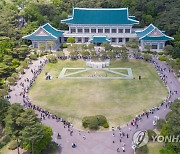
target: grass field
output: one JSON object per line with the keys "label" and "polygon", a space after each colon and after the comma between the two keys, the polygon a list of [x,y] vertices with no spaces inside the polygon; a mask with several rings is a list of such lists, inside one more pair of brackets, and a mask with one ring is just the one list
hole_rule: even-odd
{"label": "grass field", "polygon": [[[81,60],[75,61],[71,61],[68,60],[64,61],[60,61],[55,64],[48,64],[44,69],[35,82],[29,93],[30,98],[34,104],[39,106],[72,122],[76,128],[81,128],[81,121],[84,116],[88,116],[101,114],[106,116],[111,126],[115,126],[124,124],[130,120],[136,115],[144,110],[148,109],[154,106],[159,104],[165,98],[167,94],[167,90],[157,74],[152,64],[141,61],[133,61],[127,62],[115,61],[111,61],[110,67],[131,68],[133,72],[134,80],[95,80],[81,79],[77,80],[69,79],[58,79],[58,76],[61,71],[63,67],[85,67],[85,62]],[[45,72],[49,72],[55,78],[52,80],[45,80]],[[138,75],[142,75],[142,80],[138,80]]]}
{"label": "grass field", "polygon": [[160,151],[163,147],[162,143],[154,142],[149,142],[147,145],[149,150],[149,154],[160,154]]}

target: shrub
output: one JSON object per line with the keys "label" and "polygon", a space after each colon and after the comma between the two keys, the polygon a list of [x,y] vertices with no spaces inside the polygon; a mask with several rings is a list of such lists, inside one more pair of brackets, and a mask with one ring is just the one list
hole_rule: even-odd
{"label": "shrub", "polygon": [[17,80],[19,76],[19,74],[18,73],[14,73],[13,72],[12,77]]}
{"label": "shrub", "polygon": [[13,85],[14,84],[16,80],[12,77],[8,77],[7,80],[10,85]]}
{"label": "shrub", "polygon": [[88,128],[87,127],[90,129],[96,130],[100,127],[98,126],[103,126],[104,128],[108,128],[109,126],[109,125],[105,116],[101,115],[95,115],[97,116],[92,116],[84,117],[82,120],[82,124],[84,128]]}
{"label": "shrub", "polygon": [[31,54],[30,57],[30,59],[35,60],[37,60],[37,55],[35,54]]}
{"label": "shrub", "polygon": [[157,121],[157,125],[156,125],[158,130],[161,130],[164,125],[165,124],[166,124],[165,120],[164,119],[160,119]]}
{"label": "shrub", "polygon": [[3,137],[0,141],[0,149],[9,143],[11,139],[10,138],[9,136],[7,136]]}
{"label": "shrub", "polygon": [[161,61],[167,61],[169,59],[167,57],[163,56],[159,56],[158,60],[159,59]]}
{"label": "shrub", "polygon": [[8,147],[9,150],[15,150],[18,146],[18,145],[17,141],[13,140],[14,141],[11,141]]}
{"label": "shrub", "polygon": [[97,121],[98,119],[98,124],[101,126],[105,124],[106,122],[107,124],[107,120],[105,116],[101,115],[96,115]]}
{"label": "shrub", "polygon": [[150,141],[154,140],[153,139],[153,136],[154,138],[157,134],[152,130],[147,130],[148,132],[148,136]]}
{"label": "shrub", "polygon": [[56,57],[54,55],[50,55],[46,58],[48,59],[50,63],[56,63],[57,61]]}
{"label": "shrub", "polygon": [[71,37],[70,36],[67,40],[68,43],[75,43],[75,38]]}
{"label": "shrub", "polygon": [[109,124],[107,122],[103,124],[104,129],[105,128],[109,128]]}
{"label": "shrub", "polygon": [[141,147],[136,149],[136,154],[148,154],[148,149],[147,145],[145,145]]}
{"label": "shrub", "polygon": [[158,55],[163,55],[165,53],[161,52],[158,52]]}
{"label": "shrub", "polygon": [[67,44],[65,43],[63,43],[62,46],[62,48],[67,48]]}

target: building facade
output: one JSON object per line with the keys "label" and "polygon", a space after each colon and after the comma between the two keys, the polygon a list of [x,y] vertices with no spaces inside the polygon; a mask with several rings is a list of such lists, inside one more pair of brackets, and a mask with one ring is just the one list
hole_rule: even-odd
{"label": "building facade", "polygon": [[43,47],[45,51],[49,50],[56,51],[58,48],[59,50],[59,48],[62,43],[62,39],[63,41],[62,37],[63,31],[58,30],[53,27],[48,23],[47,23],[42,26],[41,26],[31,34],[23,37],[23,39],[31,40],[32,42],[32,46],[33,48],[41,50]]}
{"label": "building facade", "polygon": [[[65,31],[64,36],[66,38],[70,37],[74,37],[76,43],[96,43],[93,38],[101,37],[102,35],[103,39],[98,39],[103,41],[105,36],[106,37],[109,43],[116,45],[122,45],[126,43],[130,38],[132,38],[136,37],[136,33],[132,33],[132,26],[139,23],[140,22],[136,20],[134,16],[129,16],[128,12],[128,8],[114,8],[110,9],[98,8],[99,9],[91,8],[75,8],[74,7],[72,16],[69,16],[69,18],[61,21],[62,23],[66,23],[69,27],[69,31]],[[97,42],[100,43],[104,43],[102,42]]]}
{"label": "building facade", "polygon": [[150,25],[141,31],[136,31],[137,37],[139,38],[140,44],[140,50],[146,50],[146,48],[150,48],[151,51],[160,51],[158,52],[162,51],[165,46],[166,41],[174,40],[175,39],[164,34],[164,32],[159,30],[159,29],[152,24],[150,24]]}
{"label": "building facade", "polygon": [[36,31],[29,35],[23,37],[23,39],[32,40],[32,47],[40,49],[42,43],[45,47],[45,50],[57,50],[61,44],[67,41],[67,38],[71,37],[75,38],[75,43],[93,43],[99,45],[105,42],[109,43],[113,45],[120,45],[118,46],[124,45],[132,38],[139,38],[140,46],[140,50],[144,50],[149,45],[152,51],[162,51],[165,45],[166,41],[174,40],[173,38],[166,35],[156,27],[152,24],[145,28],[136,32],[132,25],[140,23],[135,18],[135,16],[129,16],[128,8],[73,8],[73,14],[66,19],[60,22],[67,24],[70,30],[64,31],[58,30],[53,27],[48,23],[44,25],[39,27]]}

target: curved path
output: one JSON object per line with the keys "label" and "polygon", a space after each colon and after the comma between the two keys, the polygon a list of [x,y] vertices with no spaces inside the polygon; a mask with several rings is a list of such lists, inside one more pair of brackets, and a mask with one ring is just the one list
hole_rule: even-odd
{"label": "curved path", "polygon": [[[166,64],[154,58],[154,61],[165,71],[160,71],[163,75],[168,76],[164,78],[167,82],[167,86],[172,93],[170,95],[165,101],[164,105],[160,105],[159,110],[154,109],[153,114],[149,113],[148,119],[146,115],[142,116],[142,119],[137,121],[138,128],[130,124],[124,127],[120,130],[115,128],[115,130],[103,132],[80,132],[72,127],[69,128],[64,126],[63,122],[58,122],[51,118],[46,118],[42,120],[42,123],[51,127],[54,133],[53,136],[53,140],[59,144],[59,153],[66,154],[115,154],[120,153],[133,154],[134,152],[132,145],[132,136],[137,130],[141,130],[154,129],[153,122],[155,119],[154,115],[160,118],[164,118],[166,114],[170,111],[169,106],[172,101],[180,97],[180,84],[172,72],[171,72]],[[23,81],[28,78],[31,80],[33,78],[33,74],[30,70],[38,70],[40,65],[40,61],[42,61],[45,59],[41,59],[33,62],[35,63],[29,65],[29,69],[25,70],[25,74],[20,77],[22,78],[18,81],[16,86],[12,87],[13,91],[8,94],[11,96],[10,102],[13,103],[17,102],[23,104],[23,97],[20,93],[24,91],[20,83],[23,83],[25,88],[29,83]],[[76,148],[72,148],[70,144],[74,143],[78,146]],[[60,133],[62,138],[57,140],[57,133]],[[41,117],[41,112],[36,113]],[[122,147],[126,148],[124,153]],[[71,135],[70,131],[74,131]],[[175,92],[173,91],[177,91],[177,95]]]}

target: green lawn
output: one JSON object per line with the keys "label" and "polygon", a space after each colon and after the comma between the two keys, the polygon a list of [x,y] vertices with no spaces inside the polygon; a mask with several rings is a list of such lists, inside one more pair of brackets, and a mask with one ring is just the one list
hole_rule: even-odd
{"label": "green lawn", "polygon": [[160,150],[162,149],[162,143],[154,142],[149,142],[147,146],[148,146],[149,152],[149,154],[160,154]]}
{"label": "green lawn", "polygon": [[[119,61],[111,61],[110,67],[132,68],[133,73],[135,80],[105,80],[65,79],[57,79],[63,67],[85,67],[85,62],[81,60],[75,61],[65,60],[67,61],[60,61],[55,64],[48,64],[44,69],[35,82],[29,93],[30,98],[34,104],[46,109],[53,113],[65,118],[73,123],[76,127],[81,128],[81,121],[84,116],[88,116],[101,114],[106,116],[111,126],[121,125],[124,124],[130,120],[136,115],[144,110],[152,107],[159,104],[165,98],[167,94],[167,90],[157,74],[152,64],[141,61],[122,62],[118,60]],[[53,80],[45,80],[45,72],[48,72],[55,77]],[[138,80],[138,75],[142,75],[142,80]]]}

